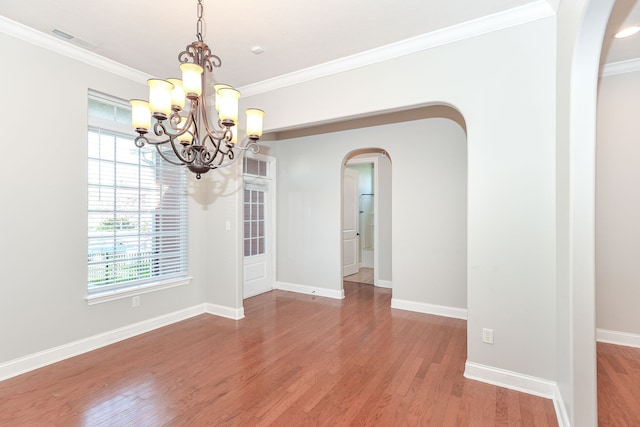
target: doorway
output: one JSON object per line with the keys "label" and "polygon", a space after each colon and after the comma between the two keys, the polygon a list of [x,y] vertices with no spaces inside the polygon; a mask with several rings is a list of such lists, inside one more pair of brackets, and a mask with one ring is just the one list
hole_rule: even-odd
{"label": "doorway", "polygon": [[244,299],[272,290],[274,286],[275,274],[275,243],[274,231],[275,217],[274,188],[273,180],[275,165],[275,160],[267,156],[254,155],[245,157],[243,161],[244,194],[243,207],[243,293]]}
{"label": "doorway", "polygon": [[346,157],[343,170],[342,216],[343,250],[343,280],[391,288],[391,163],[386,151],[379,149],[353,151]]}

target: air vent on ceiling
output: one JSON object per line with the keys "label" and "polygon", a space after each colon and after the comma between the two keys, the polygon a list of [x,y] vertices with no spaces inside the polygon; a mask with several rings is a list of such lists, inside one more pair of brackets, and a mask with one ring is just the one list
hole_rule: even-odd
{"label": "air vent on ceiling", "polygon": [[68,41],[81,47],[91,50],[95,48],[95,45],[85,40],[76,37],[72,35],[57,29],[52,29],[51,32],[58,37]]}

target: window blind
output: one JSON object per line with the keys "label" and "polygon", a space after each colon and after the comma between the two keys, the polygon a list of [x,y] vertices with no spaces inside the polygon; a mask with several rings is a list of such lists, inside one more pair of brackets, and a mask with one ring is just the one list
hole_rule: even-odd
{"label": "window blind", "polygon": [[127,288],[188,277],[188,220],[186,176],[183,168],[171,164],[161,159],[154,146],[148,145],[140,149],[135,146],[133,133],[126,130],[126,122],[130,122],[130,112],[127,104],[100,94],[90,93],[89,98],[88,158],[88,292],[92,294],[117,289]]}

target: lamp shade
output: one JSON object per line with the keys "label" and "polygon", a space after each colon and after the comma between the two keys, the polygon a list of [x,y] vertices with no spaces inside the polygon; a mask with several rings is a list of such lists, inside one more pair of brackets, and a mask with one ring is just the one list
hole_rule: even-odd
{"label": "lamp shade", "polygon": [[218,97],[218,108],[219,118],[222,123],[228,126],[237,123],[238,115],[238,101],[240,96],[240,92],[231,88],[221,88],[216,92]]}
{"label": "lamp shade", "polygon": [[199,65],[191,63],[184,63],[179,66],[182,72],[182,81],[185,94],[188,98],[192,98],[199,97],[202,92],[202,83],[201,76],[203,72],[203,68]]}
{"label": "lamp shade", "polygon": [[253,139],[257,139],[262,136],[264,111],[259,109],[246,109],[246,120],[247,118],[246,127],[247,135]]}
{"label": "lamp shade", "polygon": [[[193,128],[193,124],[189,127],[188,131],[177,137],[178,140],[185,145],[186,145],[190,144],[193,140],[193,136],[192,132]],[[181,130],[184,129],[187,119],[186,117],[182,117],[177,127]]]}
{"label": "lamp shade", "polygon": [[233,87],[229,85],[225,84],[217,83],[219,84],[214,84],[213,87],[215,94],[215,106],[216,112],[220,113],[219,112],[219,99],[218,90],[225,88],[229,88],[233,89]]}
{"label": "lamp shade", "polygon": [[171,104],[172,98],[171,93],[174,85],[164,80],[156,79],[148,79],[149,93],[149,103],[151,112],[154,114],[154,118],[159,116],[166,117],[171,111]]}
{"label": "lamp shade", "polygon": [[182,80],[175,78],[170,78],[166,80],[175,86],[174,87],[171,93],[172,97],[172,109],[176,110],[180,110],[184,108],[185,102],[185,94],[182,82]]}
{"label": "lamp shade", "polygon": [[135,130],[143,129],[147,131],[151,128],[151,114],[149,104],[147,101],[136,99],[132,99],[130,102],[132,110],[131,109],[132,119],[132,125]]}

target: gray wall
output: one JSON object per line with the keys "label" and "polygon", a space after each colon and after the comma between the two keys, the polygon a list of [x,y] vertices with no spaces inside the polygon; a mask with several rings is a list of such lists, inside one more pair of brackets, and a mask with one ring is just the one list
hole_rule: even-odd
{"label": "gray wall", "polygon": [[392,215],[391,238],[394,298],[429,304],[465,308],[467,284],[466,231],[466,135],[457,123],[447,119],[427,119],[415,121],[277,141],[278,176],[277,281],[335,290],[341,289],[341,208],[341,174],[343,160],[351,151],[375,147],[387,151],[391,160],[392,180],[380,179],[382,184],[391,183],[391,204],[385,212]]}
{"label": "gray wall", "polygon": [[20,67],[0,66],[0,77],[5,83],[0,111],[5,142],[13,159],[5,161],[0,169],[0,195],[4,208],[0,212],[3,246],[0,265],[3,276],[0,293],[0,364],[18,358],[201,304],[205,301],[204,264],[197,256],[198,247],[205,242],[193,231],[206,225],[207,211],[192,198],[190,222],[193,237],[190,242],[190,272],[194,278],[189,285],[141,295],[141,307],[132,308],[131,297],[89,306],[85,300],[87,283],[87,97],[89,88],[123,98],[146,97],[145,86],[0,33],[0,44],[4,58],[20,58]]}
{"label": "gray wall", "polygon": [[640,298],[640,121],[637,116],[640,109],[640,71],[601,78],[600,82],[598,104],[596,198],[596,286],[597,328],[613,331],[640,334],[640,312],[638,305]]}

